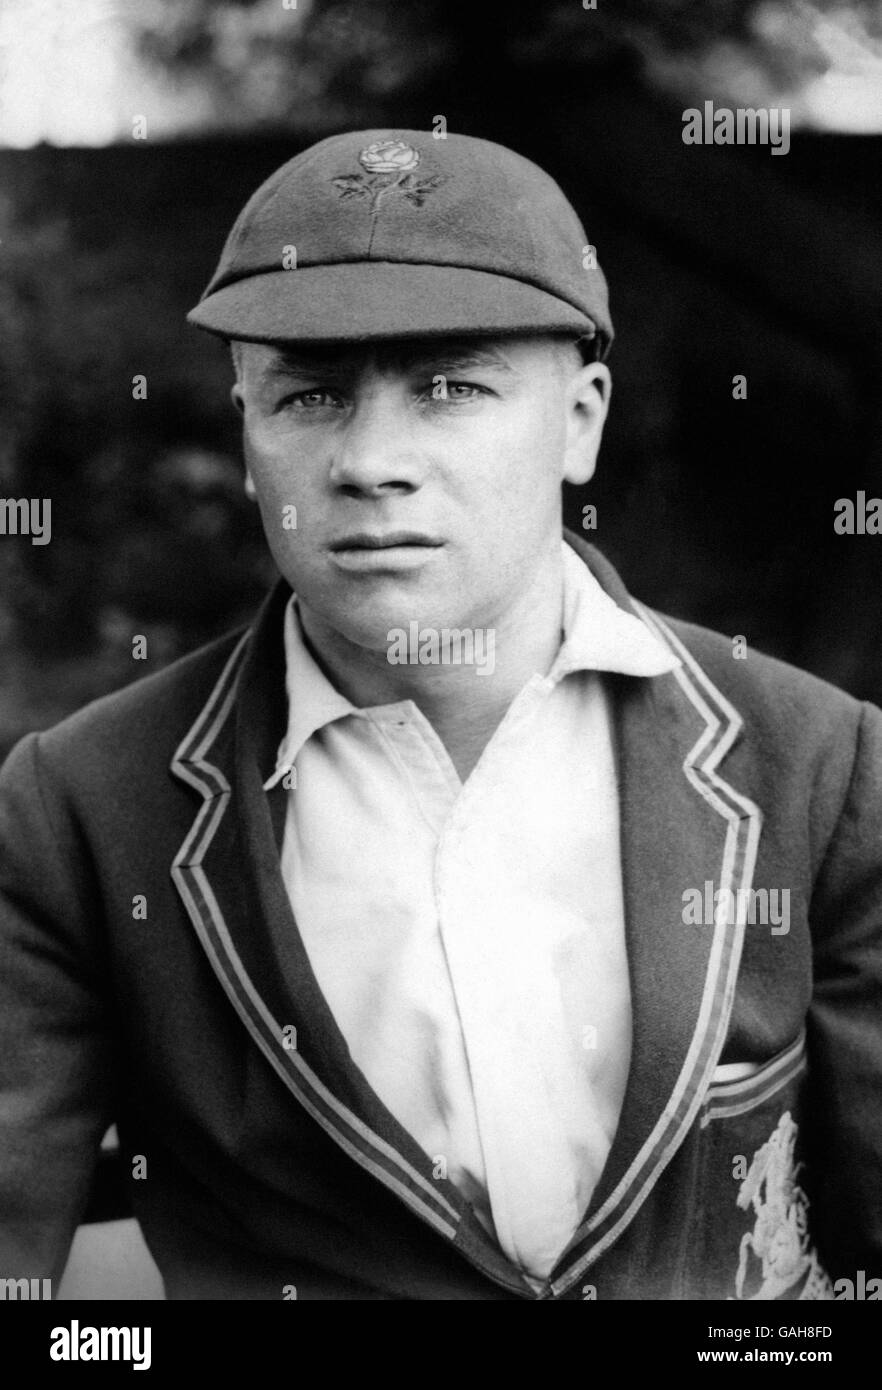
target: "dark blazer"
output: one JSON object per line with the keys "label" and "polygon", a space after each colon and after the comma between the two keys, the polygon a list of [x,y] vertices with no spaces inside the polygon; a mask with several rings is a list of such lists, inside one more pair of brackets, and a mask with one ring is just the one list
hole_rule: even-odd
{"label": "dark blazer", "polygon": [[[99,1142],[109,1121],[118,1123],[136,1215],[172,1298],[359,1298],[505,1299],[538,1297],[480,1226],[469,1205],[385,1108],[358,1071],[317,984],[292,917],[278,862],[287,791],[263,792],[286,721],[281,618],[290,590],[280,582],[250,630],[226,638],[18,743],[0,776],[0,1277],[58,1277],[87,1197]],[[730,639],[639,609],[683,665],[654,679],[613,676],[627,935],[634,1008],[633,1058],[620,1124],[597,1190],[541,1298],[646,1299],[829,1296],[831,1279],[882,1276],[882,712],[758,652],[735,660]],[[720,888],[790,890],[789,932],[745,920],[749,905],[704,924],[684,921],[684,893]],[[629,612],[636,606],[598,552],[567,536],[607,591]],[[751,1075],[727,1082],[717,1068],[748,1063]]]}

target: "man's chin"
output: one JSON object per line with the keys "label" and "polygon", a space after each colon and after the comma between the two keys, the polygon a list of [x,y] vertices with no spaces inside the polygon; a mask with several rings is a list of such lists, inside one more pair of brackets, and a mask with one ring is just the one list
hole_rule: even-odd
{"label": "man's chin", "polygon": [[436,594],[430,602],[418,603],[399,595],[382,605],[373,604],[361,610],[354,605],[331,608],[324,606],[312,610],[313,624],[309,623],[310,613],[306,615],[307,627],[329,629],[357,649],[387,656],[391,646],[404,640],[411,643],[419,640],[419,633],[461,627],[468,623],[466,619],[459,623],[439,601]]}
{"label": "man's chin", "polygon": [[353,614],[341,615],[335,619],[324,620],[337,634],[353,647],[366,654],[371,653],[387,658],[391,645],[400,642],[402,634],[407,638],[432,625],[423,619],[415,618],[412,607],[406,611],[390,609],[388,616],[376,617],[369,622],[353,621]]}

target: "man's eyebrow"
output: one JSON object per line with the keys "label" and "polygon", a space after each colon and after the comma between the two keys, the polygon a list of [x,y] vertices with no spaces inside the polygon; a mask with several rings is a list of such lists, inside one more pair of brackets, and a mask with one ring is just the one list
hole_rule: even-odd
{"label": "man's eyebrow", "polygon": [[[425,370],[431,368],[443,374],[478,368],[496,369],[514,375],[514,369],[501,351],[493,347],[466,343],[433,345],[429,343],[422,343],[412,349],[400,345],[387,353],[379,348],[378,355],[381,366],[390,365],[406,370]],[[358,359],[348,354],[312,352],[300,353],[294,350],[281,352],[265,366],[264,377],[269,379],[320,374],[326,377],[350,375],[358,371]]]}
{"label": "man's eyebrow", "polygon": [[506,359],[503,353],[494,348],[467,344],[446,346],[442,344],[435,348],[428,344],[412,354],[401,354],[402,365],[418,368],[433,367],[447,372],[467,370],[477,368],[494,368],[514,375],[514,369]]}
{"label": "man's eyebrow", "polygon": [[296,375],[308,376],[315,373],[330,374],[340,374],[351,369],[351,363],[335,354],[300,354],[287,352],[277,356],[267,363],[264,369],[265,375],[269,377]]}

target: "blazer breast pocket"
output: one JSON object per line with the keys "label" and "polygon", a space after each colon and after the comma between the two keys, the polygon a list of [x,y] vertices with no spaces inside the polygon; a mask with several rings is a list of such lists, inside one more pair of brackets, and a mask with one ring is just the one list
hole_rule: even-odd
{"label": "blazer breast pocket", "polygon": [[712,1076],[702,1106],[700,1124],[703,1129],[715,1120],[743,1115],[770,1100],[804,1072],[806,1068],[806,1039],[804,1029],[793,1043],[765,1063],[732,1063],[717,1067]]}

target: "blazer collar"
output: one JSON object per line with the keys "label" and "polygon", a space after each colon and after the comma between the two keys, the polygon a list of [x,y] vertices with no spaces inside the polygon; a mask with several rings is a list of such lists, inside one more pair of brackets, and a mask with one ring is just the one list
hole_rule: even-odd
{"label": "blazer collar", "polygon": [[[544,1298],[565,1295],[633,1220],[689,1130],[726,1037],[744,934],[743,913],[710,927],[683,925],[683,892],[706,882],[733,889],[751,887],[761,820],[758,807],[726,778],[720,766],[741,732],[742,718],[665,621],[632,600],[612,566],[576,535],[565,537],[619,607],[639,615],[681,663],[673,672],[649,679],[612,675],[620,788],[622,868],[633,1013],[632,1067],[615,1141],[585,1217],[551,1275]],[[286,796],[283,785],[264,793],[287,722],[282,621],[291,588],[281,580],[235,649],[204,707],[177,749],[171,771],[199,791],[202,803],[172,867],[172,876],[217,977],[257,1047],[300,1103],[348,1154],[497,1283],[528,1296],[536,1295],[480,1228],[468,1204],[450,1181],[435,1179],[428,1158],[388,1112],[357,1069],[318,986],[294,922],[278,864]],[[283,1030],[299,1019],[309,1023],[292,1037]]]}

